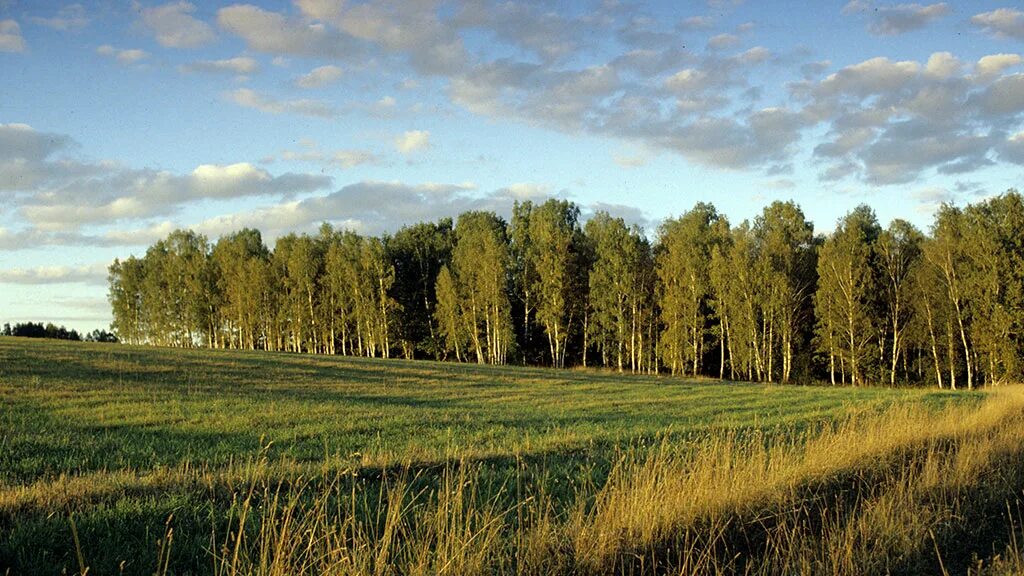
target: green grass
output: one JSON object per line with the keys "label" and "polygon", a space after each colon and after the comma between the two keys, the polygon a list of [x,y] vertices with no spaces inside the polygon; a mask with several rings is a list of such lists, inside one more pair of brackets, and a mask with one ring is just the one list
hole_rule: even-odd
{"label": "green grass", "polygon": [[874,412],[899,403],[973,403],[981,396],[930,391],[757,385],[597,372],[294,355],[259,352],[196,351],[0,338],[0,572],[48,574],[79,570],[69,518],[74,517],[85,562],[93,573],[115,573],[123,560],[126,573],[152,572],[156,568],[158,541],[170,526],[176,530],[170,565],[173,573],[211,572],[211,531],[225,530],[238,492],[255,461],[284,477],[353,471],[363,490],[394,470],[410,470],[418,482],[429,483],[435,472],[453,461],[476,463],[492,491],[506,490],[513,476],[543,485],[557,502],[571,499],[581,486],[602,484],[622,450],[666,441],[680,445],[729,432],[769,437],[822,428],[853,413]]}

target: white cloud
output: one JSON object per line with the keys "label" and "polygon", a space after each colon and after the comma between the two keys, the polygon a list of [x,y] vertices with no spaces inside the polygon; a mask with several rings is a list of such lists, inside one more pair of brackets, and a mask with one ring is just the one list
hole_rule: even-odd
{"label": "white cloud", "polygon": [[300,141],[300,150],[285,150],[279,155],[280,160],[309,162],[325,166],[332,166],[344,169],[349,169],[363,165],[376,165],[382,162],[381,158],[372,152],[365,150],[348,149],[344,150],[328,151],[322,150],[315,141]]}
{"label": "white cloud", "polygon": [[955,196],[947,189],[942,187],[928,187],[913,192],[913,197],[919,201],[920,205],[919,209],[928,213],[932,212],[942,204],[947,203],[951,203],[955,200]]}
{"label": "white cloud", "polygon": [[942,52],[938,53],[933,53],[929,58],[925,66],[925,72],[930,75],[942,79],[948,78],[958,74],[962,68],[962,63],[949,52]]}
{"label": "white cloud", "polygon": [[241,106],[273,114],[295,114],[323,118],[332,118],[338,113],[329,103],[323,101],[306,99],[288,100],[279,100],[259,93],[253,90],[245,88],[240,88],[225,94],[228,100]]}
{"label": "white cloud", "polygon": [[[588,27],[581,21],[564,16],[556,11],[547,9],[541,4],[505,2],[492,6],[480,2],[474,4],[477,13],[468,20],[475,20],[474,24],[488,30],[500,41],[522,52],[538,59],[548,64],[560,61],[575,52],[586,40],[583,34]],[[639,27],[634,19],[622,25],[627,37],[631,30]]]}
{"label": "white cloud", "polygon": [[843,9],[843,14],[869,14],[868,31],[874,35],[887,36],[897,35],[924,28],[933,21],[948,14],[950,10],[948,5],[944,3],[926,5],[916,4],[903,4],[888,6],[873,6],[872,3],[859,0],[852,0]]}
{"label": "white cloud", "polygon": [[1024,112],[1024,72],[1000,77],[989,86],[985,92],[980,95],[978,100],[983,111],[987,114],[1000,117],[1011,116]]}
{"label": "white cloud", "polygon": [[1024,165],[1024,131],[1015,134],[1007,139],[999,148],[999,154],[1000,158],[1019,165]]}
{"label": "white cloud", "polygon": [[31,17],[32,22],[57,30],[65,31],[72,30],[77,30],[86,27],[90,22],[85,9],[81,4],[73,4],[60,8],[55,15],[49,18],[39,17]]}
{"label": "white cloud", "polygon": [[[803,134],[828,134],[813,155],[823,174],[887,183],[913,180],[928,170],[959,171],[985,166],[997,153],[1007,134],[1020,130],[1014,79],[1000,76],[1015,63],[1011,55],[994,55],[964,64],[951,52],[936,52],[922,62],[877,57],[828,74],[830,63],[810,61],[807,53],[741,47],[748,24],[714,31],[705,49],[679,31],[706,28],[713,20],[699,15],[678,22],[651,17],[642,5],[605,2],[586,15],[532,3],[466,1],[452,5],[434,2],[295,0],[289,8],[270,9],[240,3],[217,10],[218,27],[279,64],[292,57],[325,65],[294,72],[292,85],[311,89],[365,70],[388,70],[380,92],[343,103],[314,99],[293,99],[288,93],[239,89],[223,93],[224,100],[268,113],[333,118],[349,113],[391,118],[406,111],[419,112],[412,95],[395,100],[387,91],[419,86],[445,89],[451,103],[471,113],[570,133],[608,137],[653,154],[669,150],[693,162],[730,169],[771,171],[773,166],[792,164]],[[863,12],[864,23],[876,34],[895,34],[922,27],[951,12],[945,3],[887,5],[861,1],[848,3],[845,13]],[[296,147],[278,158],[344,168],[381,162],[373,152],[362,150],[322,150]],[[413,131],[393,139],[394,148],[405,155],[429,146],[429,133]],[[199,62],[182,69],[243,73],[238,59]],[[638,155],[616,154],[613,160],[628,166],[644,162]],[[487,48],[467,52],[461,38],[471,37]],[[191,18],[197,13],[187,3],[168,4]],[[772,83],[789,81],[789,100]],[[949,138],[948,154],[933,146]]]}
{"label": "white cloud", "polygon": [[395,146],[398,151],[404,154],[408,154],[425,149],[431,146],[429,131],[413,130],[404,133],[395,139]]}
{"label": "white cloud", "polygon": [[27,46],[22,36],[19,24],[13,19],[0,20],[0,52],[23,52]]}
{"label": "white cloud", "polygon": [[545,184],[531,183],[515,183],[496,191],[496,195],[501,196],[506,196],[514,200],[522,201],[543,199],[551,196],[551,187]]}
{"label": "white cloud", "polygon": [[114,171],[99,178],[71,180],[63,183],[57,188],[44,188],[22,204],[18,209],[23,218],[42,230],[64,230],[88,224],[146,218],[175,212],[182,206],[190,202],[264,196],[286,196],[322,189],[331,183],[330,177],[287,173],[276,177],[245,162],[228,165],[201,165],[185,176],[164,171],[146,170],[128,170]]}
{"label": "white cloud", "polygon": [[844,68],[826,77],[819,85],[819,92],[827,95],[843,94],[862,98],[875,94],[895,92],[917,77],[921,67],[919,63],[912,61],[904,61],[894,62],[885,57],[877,57]]}
{"label": "white cloud", "polygon": [[91,265],[81,266],[47,266],[27,268],[0,269],[0,284],[14,284],[31,285],[81,283],[95,285],[107,285],[107,263],[96,263]]}
{"label": "white cloud", "polygon": [[[73,232],[78,226],[120,220],[144,218],[171,213],[190,202],[264,196],[288,196],[323,189],[330,185],[332,179],[326,176],[287,173],[275,176],[262,169],[245,162],[225,165],[203,164],[186,175],[148,169],[130,169],[111,163],[84,163],[66,155],[74,142],[64,135],[39,132],[24,124],[0,125],[0,190],[7,190],[12,199],[11,208],[22,218],[40,230],[54,232]],[[32,237],[7,230],[1,244],[7,245]]]}
{"label": "white cloud", "polygon": [[708,74],[701,70],[691,68],[687,68],[672,75],[665,80],[665,87],[671,90],[691,92],[703,90],[707,86]]}
{"label": "white cloud", "polygon": [[341,167],[347,169],[362,165],[371,165],[380,163],[379,157],[374,153],[362,150],[340,150],[333,153],[328,156],[328,162]]}
{"label": "white cloud", "polygon": [[250,5],[233,5],[218,10],[218,23],[221,28],[242,38],[251,49],[276,55],[307,56],[321,58],[355,59],[362,53],[361,46],[350,36],[328,28],[321,24],[308,22],[302,19],[285,17],[281,14]]}
{"label": "white cloud", "polygon": [[656,221],[648,216],[645,212],[635,207],[616,203],[595,202],[586,206],[581,210],[583,219],[588,220],[599,211],[607,213],[614,218],[622,218],[627,225],[635,225],[645,230],[648,235],[653,234],[657,225]]}
{"label": "white cloud", "polygon": [[178,1],[159,6],[141,9],[140,19],[143,25],[153,33],[156,39],[162,46],[177,48],[192,48],[204,45],[213,41],[216,37],[212,28],[204,22],[195,18],[191,15],[196,9],[194,5],[186,1]]}
{"label": "white cloud", "polygon": [[64,135],[37,131],[25,124],[0,124],[0,191],[18,191],[30,190],[46,182],[56,179],[88,176],[95,172],[95,168],[65,161],[57,155],[73,145],[71,139]]}
{"label": "white cloud", "polygon": [[[730,56],[713,49],[702,54],[685,49],[677,30],[711,24],[710,18],[697,18],[674,25],[644,15],[641,8],[605,3],[581,17],[535,4],[463,2],[450,12],[433,2],[411,4],[385,0],[372,0],[352,5],[322,0],[295,1],[296,15],[243,4],[218,10],[219,27],[242,38],[249,48],[274,55],[313,57],[347,69],[369,62],[405,73],[404,66],[423,77],[437,77],[453,103],[473,113],[575,133],[585,132],[629,139],[655,149],[671,149],[697,161],[720,165],[718,157],[734,168],[739,158],[762,159],[780,154],[755,152],[750,146],[761,137],[753,133],[728,136],[748,150],[727,154],[689,154],[693,146],[679,146],[686,128],[700,129],[701,116],[726,111],[734,104],[739,119],[728,126],[742,133],[753,128],[749,120],[764,90],[750,84],[751,68],[769,63],[775,55],[761,46]],[[611,32],[630,51],[581,67],[580,51],[596,49],[596,39]],[[287,102],[251,91],[235,91],[227,97],[236,103],[274,113],[288,112]],[[372,105],[346,105],[335,109],[324,102],[304,101],[304,105],[319,104],[319,113],[355,111],[386,117],[396,114],[392,99]],[[687,92],[678,84],[671,97],[665,94],[666,76],[691,68],[703,81]],[[487,39],[501,50],[469,54],[461,44],[466,29]],[[738,34],[751,28],[743,24],[735,34],[722,35],[710,43],[722,50],[740,45]],[[319,84],[312,77],[307,85]]]}
{"label": "white cloud", "polygon": [[340,67],[333,65],[326,65],[315,68],[308,73],[300,76],[295,81],[295,85],[301,88],[310,89],[319,88],[333,83],[339,80],[343,75],[343,71]]}
{"label": "white cloud", "polygon": [[258,72],[260,68],[259,63],[254,59],[250,57],[236,57],[228,59],[199,61],[184,65],[179,66],[179,71],[184,72],[199,72],[203,73],[248,75]]}
{"label": "white cloud", "polygon": [[341,0],[294,0],[294,3],[303,14],[311,18],[323,21],[337,21],[342,18],[345,1]]}
{"label": "white cloud", "polygon": [[975,75],[967,75],[961,62],[949,53],[932,54],[925,66],[913,61],[893,62],[883,58],[876,58],[841,69],[811,89],[812,101],[806,110],[829,127],[825,140],[815,147],[814,156],[826,163],[819,176],[823,181],[855,177],[874,185],[902,184],[916,181],[930,169],[942,175],[971,172],[993,164],[993,153],[997,151],[1006,122],[1024,110],[1024,80],[1016,75],[996,78],[997,72],[1014,59],[996,56],[974,66]]}
{"label": "white cloud", "polygon": [[1000,8],[992,11],[978,14],[971,18],[971,23],[989,34],[998,38],[1017,39],[1024,39],[1024,12],[1010,8]]}
{"label": "white cloud", "polygon": [[712,27],[715,21],[711,17],[705,16],[694,16],[686,18],[680,22],[677,26],[680,30],[690,31],[704,29]]}
{"label": "white cloud", "polygon": [[108,45],[101,45],[96,49],[96,53],[105,56],[114,58],[119,62],[126,65],[135,63],[148,57],[148,53],[140,49],[121,49]]}
{"label": "white cloud", "polygon": [[446,184],[442,183],[407,184],[395,181],[364,181],[348,185],[329,194],[271,205],[243,212],[210,218],[196,225],[194,229],[211,235],[229,232],[244,227],[255,227],[266,233],[264,237],[272,237],[290,231],[312,230],[318,223],[326,221],[367,234],[393,232],[406,224],[456,216],[470,210],[490,210],[508,218],[515,199],[529,199],[541,201],[548,196],[546,186],[529,183],[516,184],[487,193],[480,194],[473,183]]}
{"label": "white cloud", "polygon": [[975,73],[983,79],[990,79],[1000,74],[1007,68],[1017,66],[1024,62],[1019,54],[1008,54],[1002,53],[985,56],[979,59],[975,66]]}
{"label": "white cloud", "polygon": [[717,50],[721,50],[734,47],[739,44],[739,38],[733,34],[723,33],[714,36],[710,38],[707,45],[709,49]]}
{"label": "white cloud", "polygon": [[118,246],[143,246],[150,245],[160,239],[166,237],[175,230],[184,227],[179,224],[168,220],[140,228],[112,230],[105,232],[93,240],[97,243]]}

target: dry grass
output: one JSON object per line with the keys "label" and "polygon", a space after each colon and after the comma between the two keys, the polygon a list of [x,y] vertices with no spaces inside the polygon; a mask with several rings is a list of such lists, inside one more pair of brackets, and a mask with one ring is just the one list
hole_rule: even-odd
{"label": "dry grass", "polygon": [[416,479],[406,475],[381,483],[377,495],[360,494],[338,477],[328,482],[297,479],[287,485],[257,480],[241,502],[230,532],[219,537],[216,574],[475,574],[746,573],[751,574],[1018,573],[1022,567],[1017,509],[1024,485],[1024,390],[1015,387],[996,391],[978,407],[936,411],[921,407],[895,407],[882,414],[861,414],[815,432],[780,439],[732,434],[707,438],[687,447],[664,443],[651,450],[634,449],[623,454],[603,487],[578,486],[576,503],[561,512],[544,493],[509,496],[490,487],[481,490],[479,469],[466,463],[446,467],[436,488],[416,490]]}
{"label": "dry grass", "polygon": [[419,363],[27,343],[0,338],[0,563],[0,574],[107,573],[206,574],[696,574],[1009,574],[1022,572],[1021,500],[1024,496],[1024,390],[1008,387],[976,395],[927,391],[700,384],[674,379]]}

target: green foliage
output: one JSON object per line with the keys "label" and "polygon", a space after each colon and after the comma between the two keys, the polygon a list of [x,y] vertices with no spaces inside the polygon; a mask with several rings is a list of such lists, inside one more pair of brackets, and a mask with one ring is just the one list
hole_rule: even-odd
{"label": "green foliage", "polygon": [[555,367],[565,367],[570,339],[583,325],[586,312],[587,265],[584,239],[578,223],[580,213],[578,206],[567,201],[551,199],[531,210],[528,222],[529,245],[525,253],[526,268],[534,272],[531,290],[536,299],[536,319],[543,327],[548,340],[551,365]]}
{"label": "green foliage", "polygon": [[672,373],[684,372],[689,368],[692,375],[700,374],[710,314],[711,281],[710,274],[713,247],[722,240],[714,235],[720,216],[711,204],[698,203],[693,209],[678,218],[665,221],[659,230],[659,249],[657,261],[657,271],[660,282],[660,304],[663,329],[660,352],[663,364],[670,367]]}
{"label": "green foliage", "polygon": [[443,354],[444,346],[434,319],[436,301],[434,288],[442,268],[450,264],[454,240],[452,219],[445,219],[435,223],[422,223],[404,227],[386,242],[388,259],[395,267],[395,280],[391,293],[401,310],[396,323],[396,331],[402,343],[404,356],[408,359],[418,355],[439,359]]}
{"label": "green foliage", "polygon": [[877,268],[874,261],[876,243],[881,233],[874,211],[862,204],[839,220],[835,231],[825,242],[820,250],[818,264],[820,283],[816,297],[819,322],[819,339],[822,353],[828,354],[831,378],[835,380],[834,371],[837,358],[843,380],[849,375],[849,382],[855,386],[864,382],[870,372],[869,365],[879,356],[876,350],[877,322],[874,314],[878,287]]}
{"label": "green foliage", "polygon": [[456,242],[452,255],[452,266],[447,276],[438,279],[438,299],[444,299],[444,304],[439,306],[440,312],[439,321],[445,322],[446,341],[450,350],[453,346],[460,357],[458,340],[466,339],[467,353],[471,352],[477,363],[504,364],[514,344],[509,288],[510,251],[504,222],[492,213],[482,212],[466,212],[459,217],[455,230]]}
{"label": "green foliage", "polygon": [[653,262],[650,246],[637,227],[628,228],[622,218],[613,218],[605,212],[598,212],[586,223],[585,233],[594,253],[594,262],[589,277],[589,301],[592,312],[588,327],[592,336],[591,340],[600,352],[603,365],[614,366],[620,371],[627,367],[633,372],[642,371],[647,364],[651,346],[646,337],[646,329],[653,322]]}
{"label": "green foliage", "polygon": [[248,229],[223,237],[211,248],[205,236],[178,230],[149,248],[143,258],[116,259],[109,269],[112,330],[123,342],[188,347],[236,348],[378,357],[439,358],[495,364],[598,365],[636,372],[668,372],[782,383],[819,380],[855,384],[928,384],[952,388],[994,384],[1020,378],[1024,364],[1024,199],[1014,191],[962,208],[941,206],[928,236],[899,219],[883,229],[870,207],[860,206],[843,217],[829,236],[816,236],[800,207],[791,202],[772,202],[753,220],[733,225],[705,202],[661,225],[652,244],[640,229],[600,211],[581,224],[581,208],[565,200],[515,203],[510,224],[492,212],[466,212],[457,219],[407,226],[393,236],[365,237],[324,224],[316,235],[290,234],[278,238],[271,252],[257,231]]}
{"label": "green foliage", "polygon": [[[43,338],[63,340],[80,341],[84,338],[74,329],[69,330],[62,325],[58,326],[49,322],[44,325],[43,323],[23,322],[25,323],[15,323],[12,327],[9,323],[4,325],[0,335],[5,336],[9,336],[31,338]],[[94,339],[93,341],[108,341],[111,336],[105,332],[95,331],[87,336],[87,340],[90,336],[102,335],[105,340],[98,340]]]}

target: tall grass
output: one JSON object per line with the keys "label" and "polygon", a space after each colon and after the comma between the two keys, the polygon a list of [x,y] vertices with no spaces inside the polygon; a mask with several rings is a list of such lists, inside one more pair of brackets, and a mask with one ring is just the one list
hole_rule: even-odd
{"label": "tall grass", "polygon": [[542,574],[783,573],[1010,574],[1024,566],[1018,502],[1023,497],[1024,393],[1014,388],[970,394],[909,390],[776,387],[591,373],[205,351],[201,352],[0,340],[0,574],[111,573],[208,574]]}
{"label": "tall grass", "polygon": [[559,507],[545,492],[542,484],[493,487],[478,465],[455,462],[446,467],[435,484],[406,471],[380,481],[375,493],[362,492],[342,477],[282,481],[257,475],[237,504],[227,533],[215,535],[214,572],[219,575],[350,574],[438,574],[667,573],[826,574],[1013,573],[1021,569],[1019,514],[1024,478],[1024,390],[1016,387],[997,390],[979,406],[937,409],[920,406],[895,406],[882,413],[856,414],[841,422],[781,435],[731,433],[623,451],[603,485],[578,484],[571,504]]}

